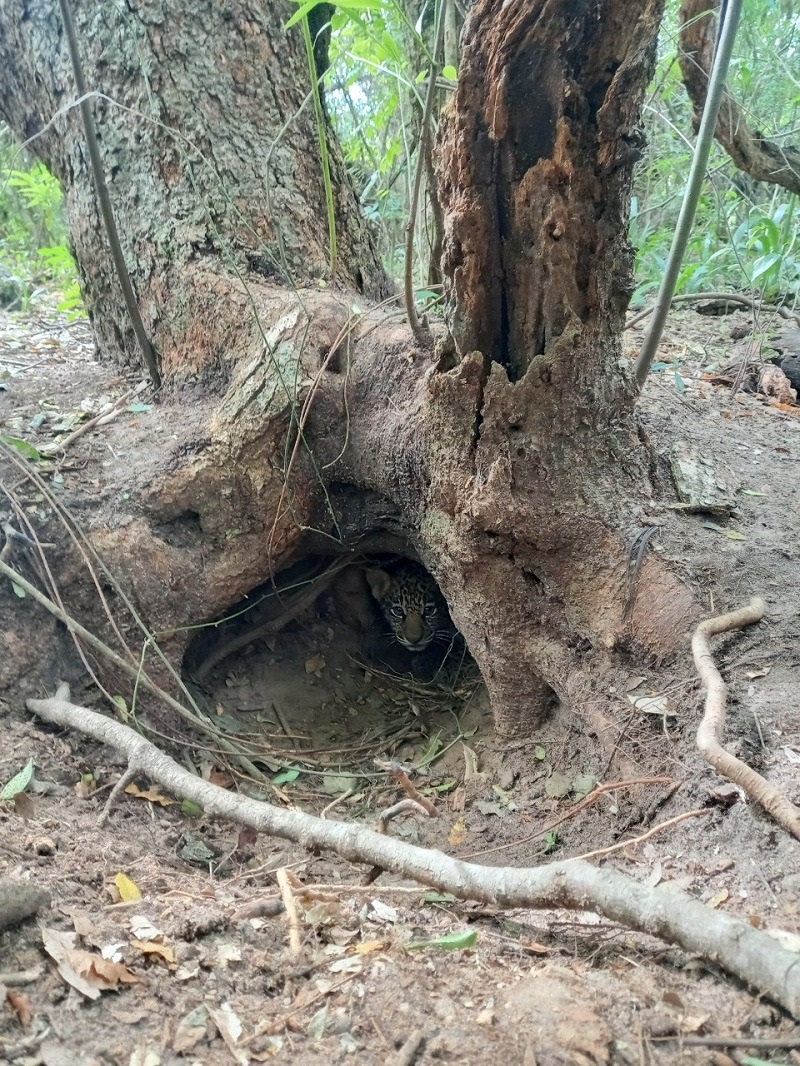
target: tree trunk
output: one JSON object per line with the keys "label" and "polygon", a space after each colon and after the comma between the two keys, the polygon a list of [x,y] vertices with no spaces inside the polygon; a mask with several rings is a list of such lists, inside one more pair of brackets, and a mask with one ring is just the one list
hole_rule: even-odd
{"label": "tree trunk", "polygon": [[[755,180],[779,185],[794,193],[800,193],[800,150],[790,145],[783,146],[765,137],[760,131],[752,129],[743,108],[727,89],[723,95],[714,135],[736,166]],[[708,83],[713,62],[717,32],[719,0],[682,0],[680,11],[680,35],[679,62],[684,83],[693,107],[695,128],[699,128],[706,99]]]}
{"label": "tree trunk", "polygon": [[[674,649],[694,609],[690,591],[654,557],[646,558],[633,596],[627,586],[629,541],[650,498],[646,456],[634,419],[634,384],[618,341],[631,285],[631,255],[625,234],[632,163],[639,157],[641,97],[652,70],[661,0],[512,0],[504,5],[478,0],[465,28],[458,90],[445,118],[437,155],[445,228],[444,272],[452,336],[423,351],[394,312],[368,307],[386,284],[328,129],[338,252],[335,276],[329,272],[325,199],[312,107],[302,107],[310,79],[299,31],[283,32],[290,5],[184,5],[169,14],[145,2],[118,8],[85,1],[78,9],[88,82],[105,94],[95,105],[107,175],[139,301],[161,357],[166,388],[157,415],[175,436],[172,454],[131,463],[131,514],[108,506],[92,521],[92,539],[154,629],[172,629],[217,617],[233,602],[307,551],[384,550],[417,555],[436,578],[486,682],[500,730],[527,732],[543,717],[551,692],[573,704],[590,690],[589,672],[625,643],[663,656]],[[73,110],[34,144],[67,187],[70,224],[98,343],[104,355],[129,363],[136,355],[98,222],[77,115]],[[72,98],[63,40],[49,5],[8,0],[0,12],[0,111],[23,137],[31,135]]]}

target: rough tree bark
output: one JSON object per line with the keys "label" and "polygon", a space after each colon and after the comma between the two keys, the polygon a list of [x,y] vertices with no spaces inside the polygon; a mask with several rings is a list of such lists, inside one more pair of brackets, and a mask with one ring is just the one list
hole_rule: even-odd
{"label": "rough tree bark", "polygon": [[[735,165],[756,180],[779,185],[794,193],[800,193],[800,149],[790,145],[780,145],[751,127],[741,106],[726,89],[722,102],[715,132],[716,139],[728,153]],[[680,11],[679,61],[684,83],[693,106],[695,127],[699,127],[705,102],[717,34],[719,0],[683,0]]]}
{"label": "rough tree bark", "polygon": [[[674,649],[694,609],[692,594],[656,557],[645,558],[634,599],[628,604],[626,547],[650,496],[646,454],[636,430],[633,378],[622,360],[619,340],[631,283],[631,252],[625,236],[631,170],[640,150],[639,109],[652,68],[662,0],[477,0],[465,29],[459,87],[446,115],[437,154],[445,227],[444,273],[453,339],[421,351],[397,316],[369,305],[386,290],[383,276],[329,130],[339,251],[335,277],[329,274],[324,190],[311,108],[303,106],[309,78],[299,34],[282,31],[290,5],[137,0],[121,9],[85,0],[77,8],[88,83],[105,94],[95,105],[109,183],[141,307],[161,356],[166,387],[157,413],[176,437],[170,454],[131,464],[129,506],[116,493],[89,521],[94,542],[155,630],[216,618],[243,594],[308,551],[384,548],[416,554],[436,577],[485,679],[500,729],[527,732],[542,718],[551,689],[569,703],[590,691],[589,671],[624,643],[664,656]],[[73,98],[65,45],[52,5],[36,0],[4,0],[0,16],[0,112],[23,138],[33,135]],[[60,114],[34,146],[66,186],[72,237],[100,350],[106,358],[127,364],[136,354],[97,219],[76,112]]]}

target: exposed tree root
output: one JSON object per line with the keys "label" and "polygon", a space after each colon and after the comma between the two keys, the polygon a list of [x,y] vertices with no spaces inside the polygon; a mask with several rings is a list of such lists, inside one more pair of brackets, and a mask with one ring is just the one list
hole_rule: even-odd
{"label": "exposed tree root", "polygon": [[528,908],[566,907],[596,912],[613,921],[675,943],[710,960],[775,1001],[795,1017],[800,1017],[800,954],[788,951],[769,935],[739,919],[710,908],[668,884],[647,887],[611,869],[599,869],[582,860],[568,860],[533,869],[487,868],[405,843],[353,824],[325,821],[302,812],[284,810],[234,794],[194,776],[131,729],[97,713],[68,702],[69,688],[62,684],[54,698],[26,701],[29,709],[47,721],[85,733],[125,754],[129,764],[174,793],[202,805],[207,811],[308,848],[325,848],[349,861],[377,866],[415,879],[456,896],[507,907]]}
{"label": "exposed tree root", "polygon": [[800,840],[800,812],[779,789],[725,749],[721,743],[725,724],[727,687],[715,665],[710,650],[709,637],[754,623],[761,619],[765,608],[762,600],[754,597],[748,606],[724,615],[705,620],[696,628],[692,641],[692,648],[696,669],[706,689],[705,713],[697,734],[697,746],[706,761],[735,784],[741,787],[781,825]]}

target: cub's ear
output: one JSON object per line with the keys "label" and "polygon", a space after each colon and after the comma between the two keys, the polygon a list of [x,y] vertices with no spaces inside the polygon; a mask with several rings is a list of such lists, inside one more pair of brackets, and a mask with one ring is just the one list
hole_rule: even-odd
{"label": "cub's ear", "polygon": [[365,575],[373,595],[377,600],[381,600],[388,594],[391,584],[391,579],[388,573],[381,569],[370,569],[365,571]]}

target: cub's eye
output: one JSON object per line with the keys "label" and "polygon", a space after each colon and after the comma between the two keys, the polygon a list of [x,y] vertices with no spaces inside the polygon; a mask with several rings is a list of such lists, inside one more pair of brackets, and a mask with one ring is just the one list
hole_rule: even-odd
{"label": "cub's eye", "polygon": [[427,604],[424,609],[424,618],[429,621],[435,621],[438,613],[435,605]]}
{"label": "cub's eye", "polygon": [[400,605],[395,604],[390,607],[389,612],[392,618],[397,619],[402,619],[405,613],[403,609]]}

